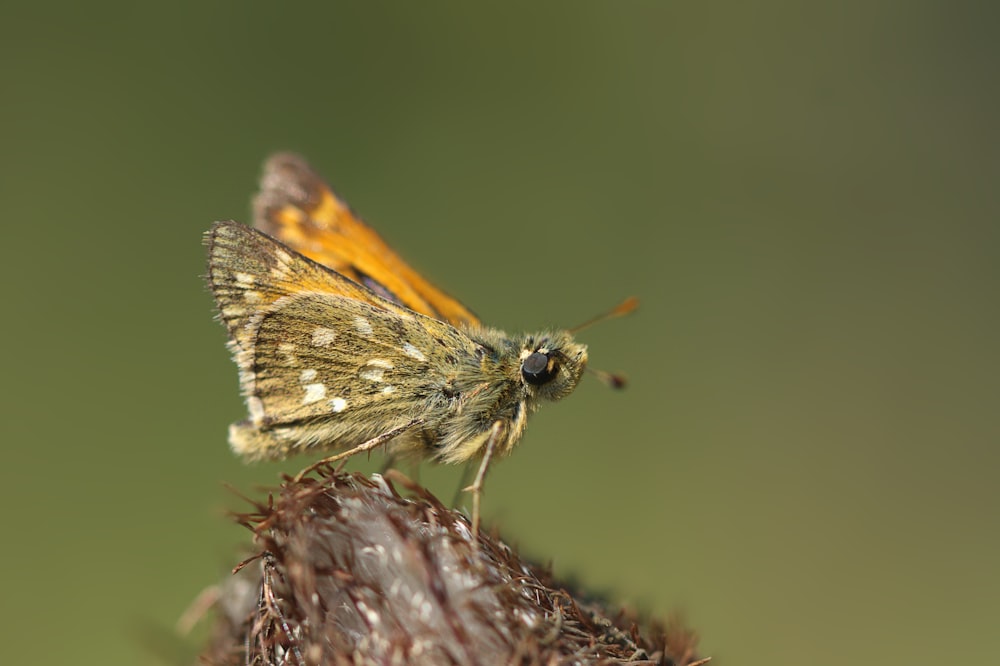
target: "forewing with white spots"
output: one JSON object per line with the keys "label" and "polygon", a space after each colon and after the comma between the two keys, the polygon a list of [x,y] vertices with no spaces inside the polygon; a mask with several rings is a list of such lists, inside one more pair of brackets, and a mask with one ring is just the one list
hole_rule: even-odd
{"label": "forewing with white spots", "polygon": [[[246,457],[283,457],[293,450],[313,448],[347,449],[421,418],[424,426],[411,434],[411,438],[426,432],[429,440],[441,419],[453,411],[448,398],[463,361],[474,357],[475,347],[471,340],[452,327],[415,313],[404,316],[373,307],[369,304],[326,294],[303,294],[280,301],[254,326],[254,354],[241,369],[241,385],[251,410],[251,420],[235,427],[232,443]],[[421,350],[406,340],[427,339],[429,334],[434,346]]]}
{"label": "forewing with white spots", "polygon": [[310,448],[346,449],[420,419],[421,425],[393,444],[396,451],[435,441],[439,424],[459,408],[455,384],[463,368],[476,367],[477,345],[465,334],[443,322],[399,306],[287,248],[262,233],[234,222],[216,224],[209,233],[209,282],[230,335],[250,418],[231,427],[230,442],[236,452],[249,459],[282,458],[293,452]]}

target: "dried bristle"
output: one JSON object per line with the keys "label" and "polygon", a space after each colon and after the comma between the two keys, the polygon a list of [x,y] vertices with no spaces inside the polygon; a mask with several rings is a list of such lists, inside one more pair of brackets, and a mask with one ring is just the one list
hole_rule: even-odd
{"label": "dried bristle", "polygon": [[512,549],[494,537],[481,534],[477,543],[471,539],[469,520],[394,471],[386,475],[409,489],[409,497],[402,497],[391,482],[378,475],[339,474],[286,482],[272,503],[238,519],[254,529],[260,558],[232,579],[231,592],[223,592],[215,640],[203,656],[208,663],[257,664],[548,664],[553,663],[600,664],[620,663],[690,665],[697,661],[695,635],[677,623],[642,622],[631,613],[572,596],[546,572],[523,561]]}

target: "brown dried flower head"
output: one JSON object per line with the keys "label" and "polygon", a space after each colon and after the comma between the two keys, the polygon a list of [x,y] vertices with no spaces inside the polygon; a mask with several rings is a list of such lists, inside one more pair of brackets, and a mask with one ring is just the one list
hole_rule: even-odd
{"label": "brown dried flower head", "polygon": [[[212,664],[331,664],[523,665],[635,663],[692,666],[698,663],[694,634],[676,623],[644,623],[625,611],[612,611],[599,602],[579,600],[553,581],[547,572],[523,562],[513,550],[494,537],[483,533],[474,541],[469,520],[397,472],[371,476],[323,472],[318,478],[287,480],[274,499],[239,518],[253,530],[259,550],[222,589],[214,639],[202,659]],[[405,497],[396,490],[397,485],[409,491]]]}

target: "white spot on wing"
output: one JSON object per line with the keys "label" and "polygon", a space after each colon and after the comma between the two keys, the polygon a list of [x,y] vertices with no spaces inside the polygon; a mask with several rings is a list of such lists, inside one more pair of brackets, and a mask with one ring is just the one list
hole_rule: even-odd
{"label": "white spot on wing", "polygon": [[370,366],[365,366],[358,373],[360,378],[375,382],[380,382],[384,381],[384,369]]}
{"label": "white spot on wing", "polygon": [[390,370],[395,367],[390,361],[383,359],[371,359],[358,371],[358,376],[363,379],[374,382],[380,382],[384,381],[384,375],[386,370]]}
{"label": "white spot on wing", "polygon": [[387,385],[382,388],[381,393],[387,395],[394,393],[396,391],[396,387],[393,385]]}
{"label": "white spot on wing", "polygon": [[347,402],[344,398],[340,397],[335,397],[329,402],[332,412],[337,413],[342,412],[347,406]]}
{"label": "white spot on wing", "polygon": [[256,277],[252,274],[238,271],[233,274],[235,280],[239,285],[246,286],[253,286],[256,282]]}
{"label": "white spot on wing", "polygon": [[373,332],[371,324],[366,318],[359,316],[354,318],[353,324],[358,333],[364,336],[370,336]]}
{"label": "white spot on wing", "polygon": [[403,352],[408,356],[418,361],[422,362],[426,361],[426,356],[416,347],[412,343],[406,342],[403,347]]}
{"label": "white spot on wing", "polygon": [[336,332],[332,329],[324,327],[317,327],[312,334],[312,344],[316,346],[323,347],[331,345],[336,340]]}
{"label": "white spot on wing", "polygon": [[317,370],[313,369],[304,369],[300,374],[300,382],[304,384],[311,382],[316,378],[317,374]]}
{"label": "white spot on wing", "polygon": [[324,384],[320,383],[312,383],[304,386],[305,392],[302,402],[304,405],[314,403],[323,400],[326,395],[326,388]]}

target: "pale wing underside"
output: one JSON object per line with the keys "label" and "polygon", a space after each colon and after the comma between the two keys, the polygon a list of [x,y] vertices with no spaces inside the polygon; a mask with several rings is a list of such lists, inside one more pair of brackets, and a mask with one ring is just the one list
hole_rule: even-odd
{"label": "pale wing underside", "polygon": [[[508,381],[483,381],[500,370],[497,358],[484,377],[484,348],[468,334],[446,323],[399,306],[327,268],[304,257],[262,233],[235,222],[219,222],[209,231],[209,282],[230,337],[251,419],[231,426],[230,442],[236,452],[249,459],[280,458],[305,449],[347,449],[420,420],[393,441],[393,450],[415,449],[447,462],[461,462],[477,452],[494,420],[512,418],[506,412],[515,410],[513,440],[523,426],[523,410],[505,392]],[[491,332],[494,348],[501,342],[502,334]]]}
{"label": "pale wing underside", "polygon": [[[251,457],[281,456],[296,448],[349,448],[420,418],[427,419],[423,429],[430,429],[451,411],[446,389],[462,355],[474,353],[472,342],[457,330],[429,318],[416,319],[418,315],[400,316],[364,303],[326,294],[307,293],[277,301],[253,328],[254,351],[241,366],[241,383],[251,411],[251,420],[242,427],[256,430],[244,455]],[[266,450],[256,450],[262,442],[259,437],[267,437],[272,445]],[[412,341],[431,341],[418,347]]]}

